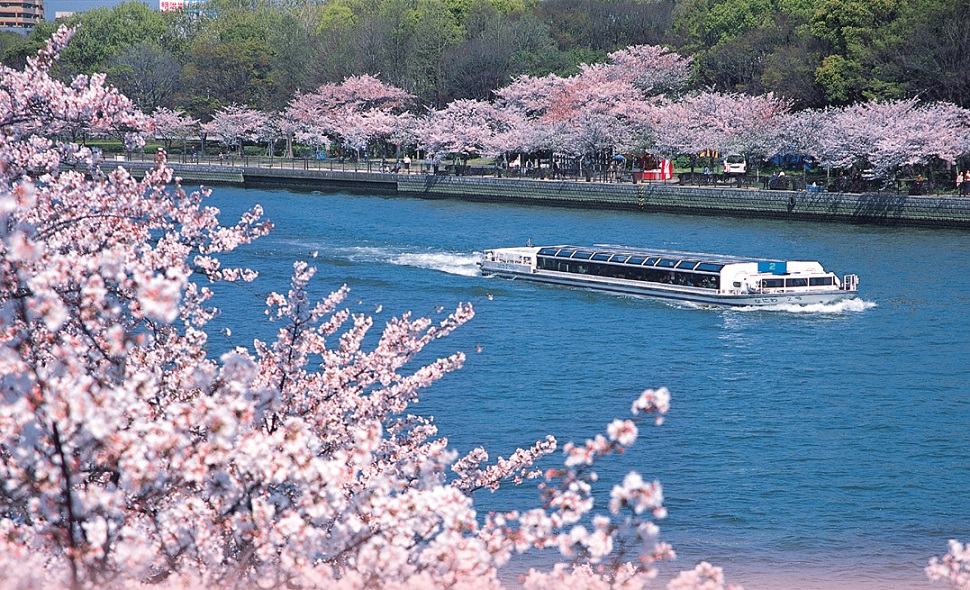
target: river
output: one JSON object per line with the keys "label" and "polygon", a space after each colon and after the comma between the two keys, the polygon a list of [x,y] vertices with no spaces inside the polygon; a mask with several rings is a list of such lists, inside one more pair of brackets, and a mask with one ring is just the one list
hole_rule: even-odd
{"label": "river", "polygon": [[[253,285],[219,287],[216,304],[224,311],[212,328],[232,327],[232,336],[214,336],[214,346],[250,345],[254,337],[270,338],[274,330],[261,313],[266,293],[286,288],[292,261],[317,253],[315,292],[321,296],[345,282],[351,287],[350,304],[359,311],[381,310],[376,321],[407,310],[434,315],[437,307],[472,301],[477,318],[428,352],[437,357],[460,349],[469,354],[466,367],[425,392],[415,411],[435,417],[441,433],[461,452],[481,444],[498,456],[551,433],[564,443],[600,432],[612,418],[627,415],[631,402],[644,387],[668,386],[674,399],[665,425],[645,428],[631,452],[600,464],[602,510],[611,485],[632,469],[663,482],[670,517],[661,523],[663,538],[675,545],[682,569],[704,559],[724,566],[730,579],[751,588],[930,588],[922,573],[928,556],[945,552],[947,538],[970,539],[970,314],[970,232],[580,210],[338,193],[304,193],[219,187],[209,202],[222,209],[227,223],[258,201],[276,226],[272,234],[226,258],[262,271]],[[860,301],[809,310],[715,310],[478,276],[475,260],[484,248],[525,244],[532,243],[624,244],[764,257],[814,259],[840,274],[856,272],[861,278]],[[526,508],[538,503],[533,484],[478,496],[482,509]]]}

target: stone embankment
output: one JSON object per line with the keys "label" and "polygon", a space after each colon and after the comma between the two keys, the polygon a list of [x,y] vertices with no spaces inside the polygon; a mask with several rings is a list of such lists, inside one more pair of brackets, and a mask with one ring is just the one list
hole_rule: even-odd
{"label": "stone embankment", "polygon": [[[900,225],[970,228],[970,198],[943,196],[910,196],[891,193],[868,194],[742,189],[715,187],[696,187],[662,183],[627,184],[478,177],[411,175],[400,174],[256,167],[199,166],[174,164],[175,171],[188,184],[230,184],[249,187],[325,190],[336,188],[389,192],[428,198],[452,198],[485,202],[507,202],[574,207],[708,215],[717,215]],[[141,173],[147,165],[133,162],[126,164],[135,175]]]}

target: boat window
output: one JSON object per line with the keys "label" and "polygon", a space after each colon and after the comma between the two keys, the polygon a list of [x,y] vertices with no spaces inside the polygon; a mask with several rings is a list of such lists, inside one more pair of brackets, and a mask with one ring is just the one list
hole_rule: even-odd
{"label": "boat window", "polygon": [[610,257],[610,253],[598,253],[594,255],[593,255],[592,259],[594,260],[601,261],[608,261]]}
{"label": "boat window", "polygon": [[833,285],[833,277],[829,276],[824,277],[813,277],[809,279],[810,286],[829,286]]}
{"label": "boat window", "polygon": [[567,258],[571,256],[575,251],[573,250],[564,249],[560,250],[557,256],[563,258]]}
{"label": "boat window", "polygon": [[779,288],[784,286],[784,279],[763,279],[761,284],[763,288]]}
{"label": "boat window", "polygon": [[652,266],[656,265],[656,264],[659,259],[658,257],[650,257],[649,259],[648,257],[644,263],[644,266]]}
{"label": "boat window", "polygon": [[639,256],[632,256],[627,260],[627,264],[635,265],[639,265],[643,263],[644,259],[643,257]]}
{"label": "boat window", "polygon": [[540,266],[545,269],[556,270],[578,274],[586,274],[604,277],[657,283],[662,284],[712,289],[718,289],[720,285],[720,276],[688,272],[625,265],[621,266],[597,262],[581,262],[574,259],[569,261],[546,259],[540,259]]}
{"label": "boat window", "polygon": [[543,248],[539,250],[538,254],[540,255],[551,256],[555,256],[558,250],[557,248]]}
{"label": "boat window", "polygon": [[667,268],[674,268],[678,261],[670,259],[660,259],[657,266]]}
{"label": "boat window", "polygon": [[694,266],[698,265],[698,261],[683,260],[678,263],[677,268],[681,268],[689,270],[693,270]]}
{"label": "boat window", "polygon": [[573,257],[575,259],[581,259],[588,260],[593,256],[593,252],[583,251],[576,251]]}
{"label": "boat window", "polygon": [[611,259],[612,262],[617,263],[622,263],[626,262],[629,257],[630,256],[624,255],[614,255]]}
{"label": "boat window", "polygon": [[700,271],[715,272],[719,272],[723,269],[724,265],[704,262],[701,262],[694,270]]}
{"label": "boat window", "polygon": [[808,286],[808,278],[790,278],[786,280],[786,287],[804,287]]}

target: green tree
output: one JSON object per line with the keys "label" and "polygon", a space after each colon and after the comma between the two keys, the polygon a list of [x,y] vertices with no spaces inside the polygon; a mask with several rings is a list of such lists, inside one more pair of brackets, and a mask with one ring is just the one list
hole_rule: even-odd
{"label": "green tree", "polygon": [[667,43],[676,2],[672,0],[545,0],[536,7],[537,14],[547,25],[553,38],[561,50],[590,49],[607,52],[629,45],[640,44],[662,44]]}
{"label": "green tree", "polygon": [[875,65],[885,78],[899,84],[906,96],[919,96],[928,100],[945,100],[970,108],[970,7],[970,2],[955,0],[922,0],[905,6],[900,17],[894,23],[890,42],[881,46],[874,59]]}
{"label": "green tree", "polygon": [[123,49],[109,61],[108,79],[137,104],[144,112],[151,112],[160,106],[168,106],[178,86],[182,67],[171,53],[152,42],[144,41],[130,47]]}
{"label": "green tree", "polygon": [[545,25],[529,12],[501,12],[491,2],[479,1],[469,6],[464,25],[466,39],[455,48],[446,70],[445,100],[461,98],[491,99],[493,90],[508,83],[513,75],[523,72],[532,64],[531,56],[550,51],[557,51]]}
{"label": "green tree", "polygon": [[897,98],[903,94],[903,88],[887,76],[885,71],[877,65],[876,56],[886,48],[899,43],[896,21],[907,3],[903,0],[819,0],[814,9],[810,29],[814,36],[826,44],[826,51],[816,72],[816,79],[823,89],[828,103],[845,103],[867,99]]}
{"label": "green tree", "polygon": [[69,20],[67,24],[78,25],[78,30],[73,40],[63,53],[59,64],[64,73],[69,75],[79,73],[87,74],[106,71],[110,66],[110,61],[118,54],[142,42],[151,42],[167,49],[170,40],[167,16],[137,1],[129,1],[112,8],[102,8],[81,13]]}
{"label": "green tree", "polygon": [[772,91],[792,99],[799,107],[820,106],[825,96],[815,76],[822,57],[822,45],[811,32],[812,0],[688,0],[679,4],[674,15],[673,35],[682,51],[695,55],[695,82],[701,86],[712,86],[720,90],[756,94]]}
{"label": "green tree", "polygon": [[0,31],[0,61],[7,63],[9,59],[22,53],[26,53],[25,49],[28,43],[27,38],[21,34],[9,31]]}
{"label": "green tree", "polygon": [[445,99],[446,68],[453,58],[452,52],[462,39],[462,31],[454,15],[449,9],[446,0],[418,0],[408,13],[405,25],[409,46],[404,58],[406,71],[412,83],[411,90],[425,102],[438,106],[443,106]]}
{"label": "green tree", "polygon": [[273,86],[272,65],[278,49],[273,42],[274,25],[278,31],[280,14],[265,7],[257,10],[235,7],[221,9],[195,37],[187,53],[182,82],[183,93],[181,103],[193,116],[204,117],[218,109],[233,103],[243,104],[262,109],[273,109],[272,98],[276,93]]}

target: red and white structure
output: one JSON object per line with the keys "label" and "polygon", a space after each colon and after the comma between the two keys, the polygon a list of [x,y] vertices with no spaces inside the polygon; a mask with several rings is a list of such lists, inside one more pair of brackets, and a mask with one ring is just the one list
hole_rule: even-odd
{"label": "red and white structure", "polygon": [[200,9],[205,2],[205,0],[159,0],[159,10],[163,12],[176,12],[188,10],[195,10]]}
{"label": "red and white structure", "polygon": [[659,161],[659,165],[657,168],[645,169],[642,171],[640,180],[657,180],[664,181],[673,179],[674,170],[673,161],[668,159],[663,159]]}

